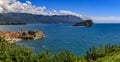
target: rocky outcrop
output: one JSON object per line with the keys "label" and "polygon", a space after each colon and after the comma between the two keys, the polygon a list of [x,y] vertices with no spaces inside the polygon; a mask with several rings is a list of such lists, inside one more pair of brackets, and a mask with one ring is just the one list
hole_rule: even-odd
{"label": "rocky outcrop", "polygon": [[0,37],[2,37],[10,43],[14,43],[18,41],[25,40],[29,40],[42,39],[44,37],[44,33],[43,32],[38,30],[30,31],[22,31],[22,30],[18,32],[9,31],[5,32],[6,31],[0,31]]}
{"label": "rocky outcrop", "polygon": [[92,20],[85,20],[83,21],[75,24],[72,26],[85,26],[89,27],[93,26],[93,24]]}
{"label": "rocky outcrop", "polygon": [[23,40],[31,40],[36,39],[40,39],[44,37],[44,33],[41,31],[36,30],[34,31],[22,31],[21,34],[23,34],[18,37],[21,38]]}

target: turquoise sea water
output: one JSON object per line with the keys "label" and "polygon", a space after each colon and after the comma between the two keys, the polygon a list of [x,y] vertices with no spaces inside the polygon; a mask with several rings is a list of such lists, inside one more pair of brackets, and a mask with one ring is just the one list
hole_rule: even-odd
{"label": "turquoise sea water", "polygon": [[42,30],[45,34],[45,38],[36,40],[32,40],[17,42],[17,44],[23,45],[29,48],[34,48],[33,53],[38,53],[42,50],[48,49],[52,52],[58,52],[62,50],[66,50],[67,49],[73,52],[74,54],[79,55],[80,55],[86,52],[90,47],[95,46],[99,46],[101,44],[105,45],[106,43],[115,44],[120,44],[120,24],[96,24],[92,27],[72,27],[71,24],[31,24],[27,25],[16,25],[18,26],[12,25],[4,25],[0,26],[0,30],[9,31],[19,31],[22,27],[25,30]]}

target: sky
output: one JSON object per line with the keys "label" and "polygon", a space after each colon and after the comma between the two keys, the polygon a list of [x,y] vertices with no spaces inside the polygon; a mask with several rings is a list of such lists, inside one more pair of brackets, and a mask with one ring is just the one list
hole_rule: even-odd
{"label": "sky", "polygon": [[[48,10],[54,9],[57,10],[67,10],[82,14],[88,15],[91,16],[120,16],[120,11],[119,13],[120,9],[120,0],[29,0],[27,1],[31,1],[33,5],[40,6],[46,6]],[[25,2],[25,0],[20,0],[21,2]]]}
{"label": "sky", "polygon": [[49,15],[73,15],[83,18],[88,18],[92,19],[95,23],[120,23],[120,0],[0,0],[0,11],[1,13],[6,12],[13,12],[28,13],[36,14]]}

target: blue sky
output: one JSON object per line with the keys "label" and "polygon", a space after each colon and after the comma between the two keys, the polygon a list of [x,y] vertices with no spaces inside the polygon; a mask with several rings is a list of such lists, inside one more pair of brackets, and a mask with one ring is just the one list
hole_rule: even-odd
{"label": "blue sky", "polygon": [[[51,9],[60,10],[67,10],[81,14],[89,16],[103,16],[101,17],[106,16],[120,16],[120,0],[28,0],[26,1],[30,1],[33,5],[38,6],[43,6],[47,7],[47,10],[53,10]],[[21,2],[25,2],[26,0],[20,0]]]}
{"label": "blue sky", "polygon": [[8,12],[12,12],[27,13],[35,14],[44,15],[72,15],[80,17],[83,19],[88,18],[92,19],[95,23],[120,23],[120,0],[0,0],[0,13]]}

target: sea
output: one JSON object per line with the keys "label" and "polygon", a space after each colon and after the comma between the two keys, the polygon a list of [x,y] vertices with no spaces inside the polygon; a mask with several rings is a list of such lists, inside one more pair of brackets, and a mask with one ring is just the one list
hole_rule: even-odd
{"label": "sea", "polygon": [[58,53],[59,51],[68,50],[72,51],[75,55],[81,55],[85,53],[88,49],[94,46],[99,46],[100,44],[104,45],[108,43],[112,44],[116,44],[119,45],[120,43],[120,24],[95,24],[91,27],[82,27],[84,26],[78,27],[73,27],[72,24],[30,24],[26,25],[0,25],[0,30],[5,31],[20,31],[22,29],[25,31],[31,30],[30,31],[36,30],[40,30],[44,32],[45,36],[43,39],[31,40],[23,40],[16,43],[17,45],[21,45],[26,47],[28,48],[32,48],[33,54],[37,54],[41,52],[41,51],[48,50],[52,53]]}

